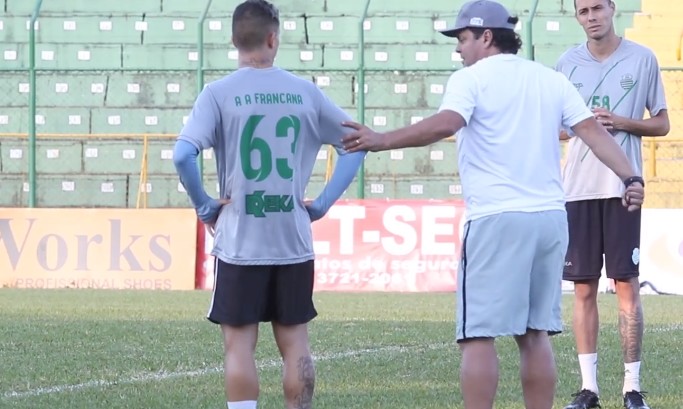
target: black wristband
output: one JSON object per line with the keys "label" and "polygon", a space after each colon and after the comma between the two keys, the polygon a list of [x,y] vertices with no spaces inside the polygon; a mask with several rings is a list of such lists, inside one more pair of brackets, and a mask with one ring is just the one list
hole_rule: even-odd
{"label": "black wristband", "polygon": [[633,176],[624,180],[624,185],[627,187],[634,183],[640,183],[644,188],[645,184],[645,183],[642,177],[638,176]]}

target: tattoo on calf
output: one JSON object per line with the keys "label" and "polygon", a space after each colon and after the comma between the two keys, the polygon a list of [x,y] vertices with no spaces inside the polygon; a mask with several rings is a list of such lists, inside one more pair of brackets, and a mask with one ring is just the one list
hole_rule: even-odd
{"label": "tattoo on calf", "polygon": [[297,409],[311,409],[315,383],[315,369],[313,360],[311,356],[307,356],[299,358],[297,368],[298,366],[298,375],[303,387],[300,393],[296,396],[295,400]]}
{"label": "tattoo on calf", "polygon": [[619,310],[619,328],[625,364],[626,363],[636,362],[641,360],[642,344],[643,333],[644,327],[642,307],[638,306],[634,311],[629,311]]}

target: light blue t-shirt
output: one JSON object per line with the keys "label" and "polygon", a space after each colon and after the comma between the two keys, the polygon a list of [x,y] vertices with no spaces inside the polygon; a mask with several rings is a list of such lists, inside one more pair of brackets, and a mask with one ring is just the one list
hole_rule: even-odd
{"label": "light blue t-shirt", "polygon": [[231,203],[223,207],[217,221],[212,254],[227,263],[245,265],[277,265],[298,263],[314,259],[311,220],[303,202],[305,189],[311,176],[318,152],[323,144],[333,145],[341,156],[345,154],[341,142],[342,136],[352,130],[341,126],[342,122],[352,119],[321,92],[315,84],[276,67],[266,69],[242,68],[221,79],[211,83],[201,92],[178,139],[188,141],[200,150],[214,148],[221,198],[231,198]]}

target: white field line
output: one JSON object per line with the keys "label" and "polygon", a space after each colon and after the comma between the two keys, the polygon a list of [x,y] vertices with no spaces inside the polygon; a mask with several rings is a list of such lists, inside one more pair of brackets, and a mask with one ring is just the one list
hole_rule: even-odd
{"label": "white field line", "polygon": [[[160,372],[142,373],[126,378],[115,380],[94,380],[78,384],[64,385],[36,388],[23,391],[11,391],[3,393],[3,399],[29,398],[44,395],[75,392],[87,389],[98,389],[121,385],[125,385],[148,382],[155,382],[184,377],[193,378],[222,372],[224,368],[220,367],[207,367],[194,370],[173,372]],[[435,344],[404,346],[390,346],[375,348],[353,350],[314,356],[316,362],[337,360],[347,358],[370,356],[385,353],[397,353],[418,350],[435,350],[451,346],[455,347],[455,343],[439,343]],[[281,366],[281,359],[270,359],[257,362],[257,368],[262,369]]]}

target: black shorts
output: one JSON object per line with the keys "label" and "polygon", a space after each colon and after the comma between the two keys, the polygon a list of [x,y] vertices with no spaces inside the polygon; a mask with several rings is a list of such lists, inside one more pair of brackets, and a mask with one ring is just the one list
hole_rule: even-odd
{"label": "black shorts", "polygon": [[641,211],[629,212],[622,204],[621,199],[616,198],[567,202],[566,207],[569,224],[569,243],[565,263],[563,278],[568,281],[580,281],[600,279],[604,256],[606,275],[609,279],[624,280],[639,276]]}
{"label": "black shorts", "polygon": [[213,323],[234,326],[240,326],[265,322],[273,322],[285,325],[295,325],[307,323],[317,316],[312,298],[314,281],[314,260],[298,264],[265,266],[241,265],[228,264],[216,258],[214,290],[207,319]]}

